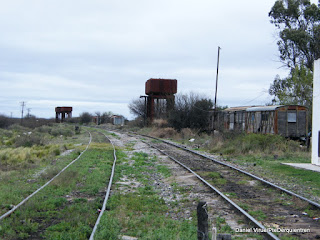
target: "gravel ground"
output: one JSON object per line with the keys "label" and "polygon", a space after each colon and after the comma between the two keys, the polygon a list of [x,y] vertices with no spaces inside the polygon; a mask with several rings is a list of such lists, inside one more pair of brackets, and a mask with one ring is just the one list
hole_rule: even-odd
{"label": "gravel ground", "polygon": [[[114,132],[118,137],[110,136],[110,137],[116,146],[124,148],[130,144],[130,150],[125,151],[129,159],[133,154],[135,152],[144,152],[151,156],[156,156],[158,160],[157,164],[165,165],[171,171],[172,175],[167,178],[158,173],[147,173],[150,179],[149,184],[154,187],[154,188],[165,201],[170,210],[167,214],[173,219],[178,219],[180,220],[187,219],[191,220],[194,216],[193,214],[199,201],[203,201],[207,202],[210,226],[213,227],[217,217],[224,218],[226,222],[232,229],[250,227],[243,223],[244,219],[234,213],[234,210],[227,206],[224,201],[207,187],[193,175],[171,160],[170,159],[141,141],[139,138],[130,136],[118,132]],[[134,179],[130,179],[126,176],[124,176],[115,184],[119,187],[114,191],[119,191],[124,194],[129,191],[135,191],[136,188],[142,185]]]}

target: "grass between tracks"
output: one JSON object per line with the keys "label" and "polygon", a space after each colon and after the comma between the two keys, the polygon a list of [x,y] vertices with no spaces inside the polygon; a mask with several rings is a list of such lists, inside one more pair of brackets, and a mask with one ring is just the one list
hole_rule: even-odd
{"label": "grass between tracks", "polygon": [[8,218],[4,219],[1,223],[0,231],[0,235],[4,239],[36,239],[40,238],[49,239],[88,239],[97,218],[97,209],[101,207],[101,203],[104,197],[106,184],[109,178],[113,161],[113,151],[110,144],[102,143],[93,143],[77,162],[72,165],[49,185],[26,203]]}
{"label": "grass between tracks", "polygon": [[167,214],[170,210],[168,206],[156,190],[150,184],[150,177],[152,174],[159,173],[166,177],[170,176],[170,171],[164,166],[156,164],[157,159],[154,157],[149,157],[146,153],[140,152],[135,154],[130,158],[125,158],[122,165],[118,166],[117,171],[118,176],[125,176],[132,181],[141,183],[138,188],[125,188],[118,186],[116,193],[112,195],[108,203],[108,207],[109,211],[103,216],[97,232],[96,239],[118,239],[119,235],[127,235],[137,237],[141,239],[196,239],[197,233],[195,218],[191,220],[174,220]]}

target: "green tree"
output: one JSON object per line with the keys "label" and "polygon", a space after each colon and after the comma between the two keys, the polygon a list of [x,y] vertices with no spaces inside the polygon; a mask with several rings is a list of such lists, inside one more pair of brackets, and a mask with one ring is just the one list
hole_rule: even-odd
{"label": "green tree", "polygon": [[320,57],[320,0],[318,6],[315,4],[311,4],[309,0],[277,0],[269,13],[269,17],[271,18],[271,23],[273,23],[279,31],[279,41],[277,42],[280,54],[280,58],[283,63],[290,68],[294,68],[298,64],[304,63],[309,69],[312,69],[314,60]]}
{"label": "green tree", "polygon": [[269,94],[273,96],[273,100],[272,100],[274,104],[294,104],[307,106],[311,111],[312,101],[312,94],[313,90],[312,86],[313,80],[313,75],[311,71],[301,63],[301,65],[296,67],[292,69],[288,77],[283,79],[277,76],[274,81],[271,85],[269,89]]}

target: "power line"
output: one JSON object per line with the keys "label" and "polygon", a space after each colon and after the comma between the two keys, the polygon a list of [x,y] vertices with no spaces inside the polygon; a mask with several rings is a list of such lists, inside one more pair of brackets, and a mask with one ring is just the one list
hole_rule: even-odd
{"label": "power line", "polygon": [[21,112],[21,124],[23,120],[23,118],[24,107],[26,106],[26,102],[24,101],[22,102],[20,102],[22,111]]}

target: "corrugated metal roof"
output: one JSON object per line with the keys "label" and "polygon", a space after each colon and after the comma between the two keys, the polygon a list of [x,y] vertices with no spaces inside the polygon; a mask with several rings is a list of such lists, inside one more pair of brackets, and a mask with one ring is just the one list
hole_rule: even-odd
{"label": "corrugated metal roof", "polygon": [[223,111],[231,112],[234,111],[244,111],[249,108],[256,107],[263,107],[261,106],[240,106],[238,107],[232,107],[224,109]]}
{"label": "corrugated metal roof", "polygon": [[283,106],[285,105],[274,105],[270,106],[260,106],[247,108],[246,111],[250,112],[255,111],[273,111],[278,108]]}

